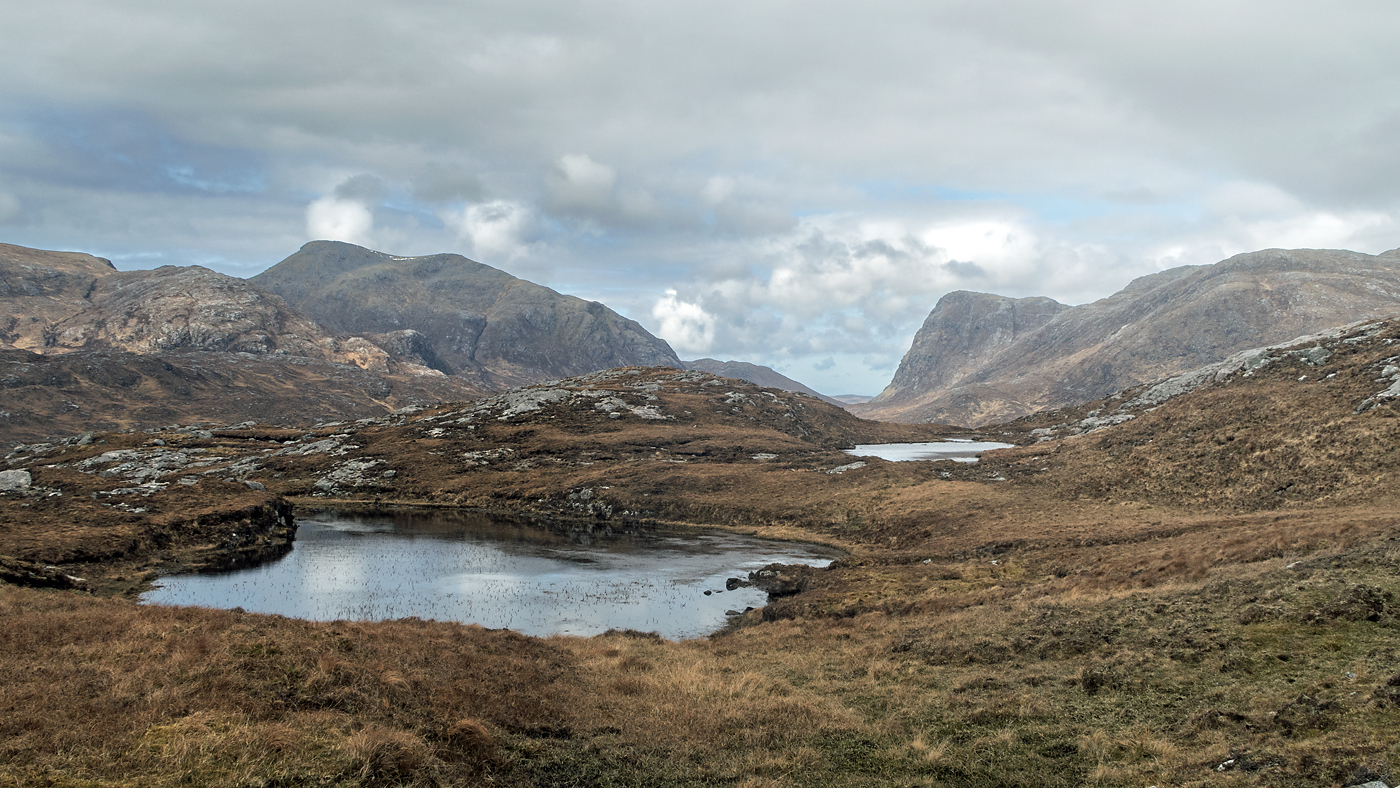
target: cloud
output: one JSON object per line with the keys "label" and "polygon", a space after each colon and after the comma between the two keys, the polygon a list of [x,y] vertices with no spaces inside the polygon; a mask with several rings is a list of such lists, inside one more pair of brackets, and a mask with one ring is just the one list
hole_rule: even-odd
{"label": "cloud", "polygon": [[1149,5],[1092,0],[1071,4],[946,0],[758,5],[731,0],[656,8],[624,3],[340,3],[213,0],[190,4],[56,0],[41,6],[13,2],[0,12],[0,188],[10,198],[5,241],[49,248],[79,248],[125,260],[210,263],[246,275],[286,257],[307,235],[381,244],[401,255],[453,251],[551,276],[544,284],[594,297],[714,354],[784,360],[823,379],[887,364],[942,293],[959,288],[1086,302],[1165,265],[1214,262],[1233,253],[1268,246],[1342,246],[1372,253],[1400,246],[1400,49],[1393,45],[1400,5],[1376,2],[1327,6],[1247,0]]}
{"label": "cloud", "polygon": [[[616,169],[584,154],[567,154],[556,160],[554,170],[546,180],[543,207],[557,217],[581,222],[585,232],[592,233],[609,229],[659,229],[667,226],[686,223],[686,209],[665,206],[652,191],[634,184],[619,185]],[[698,216],[694,216],[689,222],[698,224]]]}
{"label": "cloud", "polygon": [[359,202],[367,206],[372,206],[382,201],[389,191],[387,186],[383,180],[372,174],[365,173],[350,177],[335,187],[334,196],[337,200]]}
{"label": "cloud", "polygon": [[368,245],[372,243],[373,216],[369,208],[359,200],[325,196],[314,201],[306,208],[306,231],[309,238],[340,241],[361,245]]}
{"label": "cloud", "polygon": [[613,168],[595,161],[585,154],[566,154],[558,159],[556,176],[550,180],[550,195],[561,210],[577,210],[584,214],[601,212],[611,204],[613,198],[612,191],[617,179]]}
{"label": "cloud", "polygon": [[428,203],[479,202],[486,192],[478,176],[465,166],[458,164],[442,164],[430,161],[420,174],[413,178],[413,195],[415,199]]}
{"label": "cloud", "polygon": [[658,300],[652,308],[651,315],[660,325],[660,333],[679,354],[702,356],[710,352],[715,336],[715,317],[698,304],[682,301],[675,290],[667,290],[664,296]]}
{"label": "cloud", "polygon": [[[788,359],[804,355],[873,353],[883,359],[900,354],[939,294],[970,284],[1007,284],[1008,278],[1022,275],[1037,252],[1032,233],[1014,223],[972,222],[917,228],[894,222],[875,224],[829,219],[808,221],[781,238],[731,248],[751,256],[748,267],[716,269],[665,291],[650,310],[659,334],[677,346],[711,349],[718,347],[733,355]],[[979,262],[961,262],[951,257],[950,250],[929,241],[943,241]]]}
{"label": "cloud", "polygon": [[459,212],[448,212],[443,215],[444,222],[455,228],[460,238],[470,243],[475,259],[490,264],[508,263],[526,255],[531,251],[531,243],[528,237],[534,229],[534,218],[526,207],[518,203],[500,200],[492,202],[468,205]]}

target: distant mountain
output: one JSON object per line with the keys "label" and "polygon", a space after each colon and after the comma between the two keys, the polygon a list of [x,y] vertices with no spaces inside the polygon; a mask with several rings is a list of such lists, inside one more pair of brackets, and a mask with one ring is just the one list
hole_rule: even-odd
{"label": "distant mountain", "polygon": [[245,281],[196,266],[166,266],[152,270],[113,272],[95,279],[76,312],[54,322],[44,335],[43,349],[50,352],[82,350],[121,350],[142,354],[187,350],[225,352],[266,353],[329,358],[335,353],[334,340],[324,329],[287,306],[284,301]]}
{"label": "distant mountain", "polygon": [[1240,350],[1276,343],[1362,319],[1400,314],[1400,249],[1376,256],[1341,250],[1269,250],[1238,255],[1214,265],[1182,267],[1139,278],[1115,295],[1090,304],[1069,307],[1047,298],[1012,299],[988,294],[956,292],[941,298],[917,335],[888,388],[867,404],[851,406],[853,411],[867,418],[909,422],[934,422],[978,426],[1097,399],[1124,388],[1219,361]]}
{"label": "distant mountain", "polygon": [[452,253],[418,257],[397,257],[341,242],[316,241],[249,281],[274,293],[333,333],[365,336],[409,329],[419,332],[443,370],[488,389],[496,390],[622,366],[682,366],[668,344],[602,304],[564,295]]}
{"label": "distant mountain", "polygon": [[148,427],[172,421],[310,420],[363,418],[406,405],[477,398],[488,392],[622,366],[657,366],[704,370],[774,388],[822,396],[768,368],[741,362],[681,362],[666,343],[603,305],[564,295],[453,254],[403,258],[337,242],[314,242],[262,274],[247,281],[195,266],[118,272],[107,259],[0,244],[0,382],[9,404],[0,409],[0,440],[30,440],[55,431]]}
{"label": "distant mountain", "polygon": [[785,376],[768,367],[739,361],[720,361],[709,358],[703,358],[698,360],[681,362],[685,369],[707,372],[722,377],[744,380],[759,386],[791,392],[808,394],[834,405],[841,406],[845,404],[839,400],[821,394],[801,383]]}
{"label": "distant mountain", "polygon": [[0,243],[0,345],[28,349],[42,349],[45,345],[45,334],[54,323],[70,316],[86,306],[86,300],[99,278],[117,272],[109,260],[81,253],[46,251]]}
{"label": "distant mountain", "polygon": [[47,355],[0,347],[0,447],[99,430],[154,429],[173,424],[231,425],[247,421],[286,426],[302,426],[321,421],[350,421],[382,415],[398,408],[475,399],[485,394],[462,380],[441,375],[391,373],[304,356],[180,350],[155,354],[139,354],[115,350],[92,350]]}

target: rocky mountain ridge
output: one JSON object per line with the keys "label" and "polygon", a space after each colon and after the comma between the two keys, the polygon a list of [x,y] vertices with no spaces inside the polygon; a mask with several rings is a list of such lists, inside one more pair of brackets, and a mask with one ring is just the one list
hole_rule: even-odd
{"label": "rocky mountain ridge", "polygon": [[0,345],[31,350],[42,350],[45,346],[45,334],[53,324],[70,316],[79,309],[99,278],[117,272],[109,260],[80,253],[46,251],[0,243]]}
{"label": "rocky mountain ridge", "polygon": [[[54,432],[150,427],[173,421],[224,421],[251,418],[274,423],[327,418],[359,418],[414,404],[473,399],[488,392],[620,366],[651,365],[687,368],[663,341],[603,305],[567,296],[455,255],[402,258],[336,242],[314,242],[253,280],[236,279],[198,266],[167,266],[153,270],[117,271],[109,261],[88,255],[0,245],[0,369],[10,405],[0,409],[0,442],[32,439]],[[766,368],[734,362],[715,362],[735,376],[754,377],[789,390],[811,390]]]}
{"label": "rocky mountain ridge", "polygon": [[458,255],[442,254],[419,257],[397,257],[340,242],[314,241],[249,281],[285,299],[290,305],[334,333],[364,336],[407,329],[420,331],[446,371],[487,390],[498,390],[609,368],[634,365],[682,367],[681,363],[667,343],[600,303],[567,296]]}
{"label": "rocky mountain ridge", "polygon": [[1216,362],[1234,353],[1362,320],[1400,314],[1400,249],[1376,255],[1337,250],[1269,250],[1237,255],[1211,266],[1188,266],[1141,277],[1116,294],[1091,304],[1069,307],[1045,298],[1015,299],[960,291],[941,298],[912,344],[889,386],[871,402],[851,408],[863,417],[907,422],[930,421],[978,426],[1093,400],[1125,388]]}

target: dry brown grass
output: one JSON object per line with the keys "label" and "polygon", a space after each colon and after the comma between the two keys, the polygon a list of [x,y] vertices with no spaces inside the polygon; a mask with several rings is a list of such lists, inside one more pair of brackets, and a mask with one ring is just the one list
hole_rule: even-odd
{"label": "dry brown grass", "polygon": [[571,655],[541,641],[452,624],[316,624],[223,611],[143,607],[117,600],[97,600],[0,587],[6,626],[0,636],[0,703],[6,710],[0,754],[9,762],[96,778],[113,769],[133,769],[163,783],[182,773],[201,773],[205,784],[237,784],[254,774],[283,773],[318,779],[353,773],[367,780],[417,780],[426,774],[476,774],[496,762],[495,730],[526,732],[569,724],[568,704],[577,688],[565,680],[575,672]]}
{"label": "dry brown grass", "polygon": [[[146,784],[482,783],[533,785],[752,785],[1298,786],[1334,788],[1360,774],[1400,770],[1399,588],[1393,416],[1385,409],[1351,414],[1362,381],[1299,393],[1283,365],[1241,387],[1161,408],[1121,428],[1066,442],[1050,461],[1050,448],[1026,447],[941,476],[924,465],[880,463],[836,476],[823,472],[849,458],[739,414],[715,414],[690,426],[627,423],[595,429],[582,417],[494,425],[469,440],[559,460],[529,469],[460,467],[450,459],[459,439],[426,439],[418,427],[367,430],[355,437],[366,453],[406,468],[396,493],[414,501],[558,509],[573,489],[606,487],[609,504],[633,520],[681,520],[821,538],[852,550],[833,570],[812,574],[808,590],[743,616],[733,630],[701,642],[669,643],[631,633],[539,640],[467,626],[409,620],[384,624],[310,623],[221,611],[144,608],[117,601],[0,587],[0,783],[102,784],[137,775]],[[308,485],[321,458],[278,465],[286,492]],[[127,538],[151,524],[121,518],[94,545]],[[52,542],[82,545],[52,500]],[[47,536],[7,499],[5,512],[42,546]],[[94,509],[72,524],[92,529],[101,521]],[[770,449],[782,459],[755,463],[749,454]]]}
{"label": "dry brown grass", "polygon": [[[1353,532],[1316,549],[1258,561],[1230,546],[1199,575],[1190,561],[1148,587],[1079,581],[1027,569],[1048,559],[1022,548],[994,566],[983,556],[931,565],[861,561],[825,592],[874,607],[760,622],[709,640],[671,643],[627,633],[543,641],[467,626],[421,622],[316,624],[223,611],[139,607],[125,602],[15,589],[0,590],[0,677],[5,775],[70,776],[98,781],[130,772],[154,784],[175,784],[196,774],[204,785],[240,785],[255,781],[423,784],[464,779],[539,785],[681,784],[826,785],[892,784],[1179,785],[1331,785],[1360,768],[1389,769],[1400,709],[1369,700],[1396,672],[1391,657],[1400,647],[1392,623],[1350,617],[1342,606],[1357,583],[1400,592],[1388,569],[1395,556],[1388,530],[1357,515]],[[1150,543],[1149,557],[1195,545],[1203,529],[1184,527]],[[909,594],[927,605],[881,610],[896,594]],[[1134,540],[1115,562],[1137,567]],[[956,603],[935,606],[945,586]],[[1321,610],[1336,618],[1308,624]],[[1248,530],[1254,519],[1230,520]]]}

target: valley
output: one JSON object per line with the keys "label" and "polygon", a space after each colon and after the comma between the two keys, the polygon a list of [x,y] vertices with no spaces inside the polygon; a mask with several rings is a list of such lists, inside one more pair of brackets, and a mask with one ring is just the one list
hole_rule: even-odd
{"label": "valley", "polygon": [[[631,364],[455,398],[429,389],[410,402],[378,397],[372,410],[294,411],[278,422],[243,413],[24,436],[0,462],[0,610],[0,780],[19,785],[514,785],[1347,786],[1390,777],[1400,765],[1400,606],[1396,573],[1400,468],[1400,320],[1357,318],[1270,339],[1082,401],[976,427],[868,421],[815,397],[668,365]],[[287,551],[299,512],[496,511],[572,533],[662,533],[699,526],[828,545],[846,553],[825,570],[775,567],[784,583],[766,602],[709,637],[675,641],[627,628],[591,637],[529,637],[507,630],[429,619],[317,622],[232,610],[137,605],[134,598],[161,574],[248,565]],[[936,441],[952,437],[1012,444],[971,463],[853,458],[854,444]],[[78,354],[21,358],[37,370]],[[135,352],[122,363],[157,363]]]}

